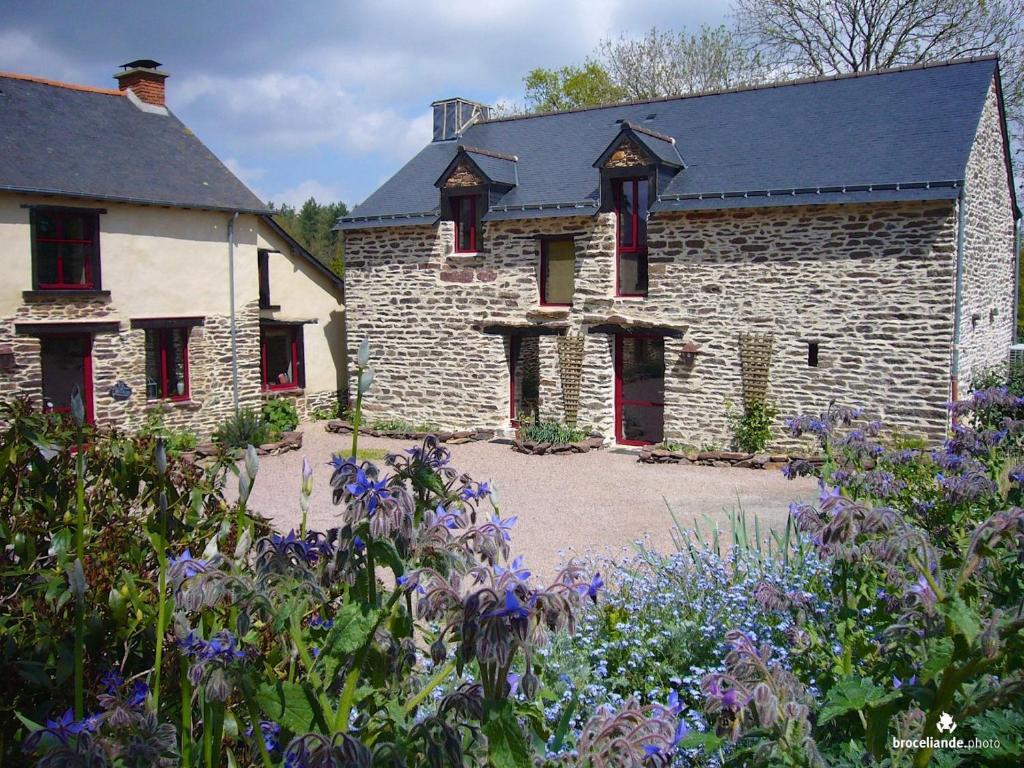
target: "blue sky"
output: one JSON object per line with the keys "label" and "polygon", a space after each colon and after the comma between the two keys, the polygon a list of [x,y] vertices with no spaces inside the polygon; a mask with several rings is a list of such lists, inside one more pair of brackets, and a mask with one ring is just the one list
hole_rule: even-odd
{"label": "blue sky", "polygon": [[360,202],[430,139],[429,102],[457,94],[489,103],[521,99],[522,76],[534,66],[551,67],[581,61],[604,36],[639,35],[651,26],[694,29],[727,21],[728,0],[525,0],[496,3],[491,0],[340,2],[241,2],[129,2],[58,3],[6,1],[0,37],[0,69],[110,88],[118,65],[135,58],[156,58],[171,75],[167,83],[169,107],[264,200],[297,204],[311,195],[322,201]]}

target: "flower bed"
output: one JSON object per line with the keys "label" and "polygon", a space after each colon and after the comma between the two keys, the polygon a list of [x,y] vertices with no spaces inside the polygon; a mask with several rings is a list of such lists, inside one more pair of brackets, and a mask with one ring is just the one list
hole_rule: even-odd
{"label": "flower bed", "polygon": [[604,437],[598,434],[591,434],[588,438],[574,442],[558,444],[549,442],[515,439],[512,444],[512,449],[520,453],[535,455],[563,455],[584,453],[604,447]]}
{"label": "flower bed", "polygon": [[[301,449],[303,442],[303,434],[298,431],[283,431],[278,440],[256,446],[256,453],[261,456],[281,454]],[[181,458],[186,461],[194,461],[200,459],[208,459],[221,455],[222,448],[213,442],[198,444],[194,450],[181,453]],[[231,453],[237,459],[241,459],[245,452],[241,449],[234,449]]]}
{"label": "flower bed", "polygon": [[[360,434],[376,437],[403,440],[416,440],[421,441],[431,435],[435,436],[440,443],[459,444],[477,441],[485,441],[493,439],[495,435],[495,430],[485,429],[450,431],[421,431],[387,430],[376,429],[360,426]],[[338,419],[332,419],[325,424],[325,431],[337,434],[352,434],[353,426],[349,421]]]}
{"label": "flower bed", "polygon": [[724,451],[691,451],[652,447],[645,447],[639,452],[638,461],[643,463],[662,464],[679,464],[756,469],[781,470],[795,462],[805,463],[815,467],[820,467],[824,461],[819,455],[811,457],[785,454],[751,453]]}

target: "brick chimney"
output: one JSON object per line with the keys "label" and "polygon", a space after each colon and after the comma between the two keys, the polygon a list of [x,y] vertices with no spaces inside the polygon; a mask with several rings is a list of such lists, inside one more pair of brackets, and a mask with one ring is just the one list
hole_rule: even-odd
{"label": "brick chimney", "polygon": [[124,71],[114,74],[121,91],[129,90],[144,103],[161,107],[165,107],[165,81],[169,74],[158,69],[162,65],[157,61],[141,59],[121,65]]}

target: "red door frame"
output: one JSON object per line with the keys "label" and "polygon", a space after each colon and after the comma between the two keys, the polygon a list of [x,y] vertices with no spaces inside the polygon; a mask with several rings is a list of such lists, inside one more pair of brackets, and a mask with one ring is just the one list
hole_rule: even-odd
{"label": "red door frame", "polygon": [[[85,415],[85,423],[93,424],[95,419],[94,408],[94,392],[92,350],[93,338],[91,334],[68,333],[57,332],[40,335],[40,348],[46,337],[63,337],[78,338],[81,343],[83,378],[81,390]],[[70,413],[70,408],[54,408],[53,412]],[[45,380],[43,381],[44,395],[43,407],[45,411]],[[42,358],[42,350],[40,349],[40,362]],[[45,379],[45,372],[42,377]]]}
{"label": "red door frame", "polygon": [[[622,395],[623,383],[623,339],[627,336],[624,334],[615,334],[614,365],[615,390],[614,395],[614,410],[616,439],[619,444],[640,446],[652,444],[651,441],[633,440],[624,439],[622,412],[623,405],[660,408],[664,420],[664,402],[629,400],[625,400]],[[664,336],[657,334],[629,334],[629,338],[644,338],[659,339],[664,346]],[[664,369],[662,375],[664,383]]]}

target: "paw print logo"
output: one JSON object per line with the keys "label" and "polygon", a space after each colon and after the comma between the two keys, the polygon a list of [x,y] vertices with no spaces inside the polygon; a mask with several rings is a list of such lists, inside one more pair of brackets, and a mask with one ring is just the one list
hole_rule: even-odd
{"label": "paw print logo", "polygon": [[937,728],[940,733],[950,733],[954,732],[957,726],[951,715],[943,711],[937,724]]}

